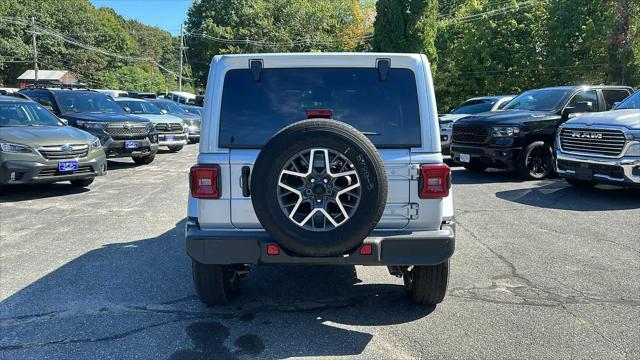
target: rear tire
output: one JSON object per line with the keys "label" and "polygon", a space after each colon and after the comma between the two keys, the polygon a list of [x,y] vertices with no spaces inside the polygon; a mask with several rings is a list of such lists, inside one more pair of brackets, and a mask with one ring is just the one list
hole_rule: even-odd
{"label": "rear tire", "polygon": [[75,180],[71,180],[70,182],[72,186],[79,187],[86,187],[93,183],[94,179],[95,178],[87,178],[89,179]]}
{"label": "rear tire", "polygon": [[575,179],[571,178],[565,178],[566,182],[574,187],[584,189],[588,189],[593,187],[597,184],[594,182],[588,181]]}
{"label": "rear tire", "polygon": [[540,180],[545,178],[553,172],[553,151],[551,146],[543,141],[534,141],[526,146],[519,154],[516,164],[516,171],[519,177],[525,180]]}
{"label": "rear tire", "polygon": [[229,303],[233,298],[237,296],[240,289],[240,278],[237,272],[234,270],[232,265],[219,265],[203,264],[191,259],[191,269],[193,273],[193,286],[196,290],[199,300],[208,305],[223,305]]}
{"label": "rear tire", "polygon": [[[251,173],[251,200],[257,217],[263,227],[280,246],[299,255],[318,257],[342,255],[359,246],[377,225],[383,213],[387,197],[388,184],[382,160],[376,148],[366,136],[347,124],[339,121],[323,119],[312,119],[292,123],[273,136],[260,152]],[[284,187],[280,185],[285,171],[300,175],[293,175],[300,181],[296,184],[287,185],[287,189],[301,188],[297,195],[282,195]],[[348,210],[338,208],[337,194],[350,188],[359,193],[353,195]],[[318,152],[326,151],[328,156],[336,155],[331,161],[322,157],[319,165],[317,159],[304,158],[313,150]],[[325,166],[330,162],[334,165],[333,173],[350,172],[349,176],[331,177],[331,165]],[[330,216],[322,215],[316,226],[314,214],[321,210]],[[351,193],[347,193],[339,202],[346,204]],[[316,210],[316,202],[323,204]],[[293,162],[294,158],[300,161],[297,165]],[[299,214],[295,220],[291,214]],[[317,190],[321,190],[317,195],[312,194]],[[348,187],[355,182],[355,188]]]}
{"label": "rear tire", "polygon": [[169,150],[172,152],[178,152],[183,149],[183,145],[170,145],[172,146],[168,146]]}
{"label": "rear tire", "polygon": [[435,305],[442,302],[446,294],[449,272],[449,261],[437,265],[423,266],[415,266],[409,271],[405,271],[403,275],[404,285],[409,297],[414,303],[422,305]]}
{"label": "rear tire", "polygon": [[151,154],[153,155],[149,155],[142,157],[134,157],[132,158],[135,163],[139,165],[147,165],[153,162],[154,158],[155,158],[155,154]]}
{"label": "rear tire", "polygon": [[474,172],[482,172],[484,171],[489,167],[485,165],[477,163],[471,163],[467,164],[464,164],[463,167],[469,171]]}

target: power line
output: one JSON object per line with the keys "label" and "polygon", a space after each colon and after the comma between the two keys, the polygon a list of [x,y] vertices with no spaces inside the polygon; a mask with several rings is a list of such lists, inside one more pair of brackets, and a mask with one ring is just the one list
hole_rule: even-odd
{"label": "power line", "polygon": [[[39,35],[48,35],[59,39],[67,43],[77,46],[86,50],[101,54],[110,57],[119,59],[124,61],[137,62],[143,62],[152,64],[172,75],[177,76],[175,72],[171,70],[159,63],[154,59],[135,56],[123,55],[110,52],[81,42],[73,38],[67,36],[34,21],[32,23],[25,19],[20,18],[0,17],[0,21],[7,23],[23,25],[34,25],[32,30],[33,34],[37,31]],[[194,80],[190,78],[184,78],[188,80]]]}
{"label": "power line", "polygon": [[457,24],[469,22],[481,19],[486,17],[490,17],[524,9],[534,6],[536,2],[543,1],[545,2],[549,0],[529,0],[525,1],[500,8],[486,11],[458,18],[445,17],[440,19],[438,23],[457,23]]}
{"label": "power line", "polygon": [[364,41],[372,38],[374,34],[369,34],[362,36],[343,39],[320,40],[307,37],[300,38],[287,42],[273,42],[251,39],[246,38],[244,39],[230,39],[222,38],[203,33],[184,32],[186,36],[197,37],[203,38],[217,42],[230,45],[253,45],[265,47],[288,47],[297,45],[314,44],[334,44],[342,42],[344,40],[349,40]]}

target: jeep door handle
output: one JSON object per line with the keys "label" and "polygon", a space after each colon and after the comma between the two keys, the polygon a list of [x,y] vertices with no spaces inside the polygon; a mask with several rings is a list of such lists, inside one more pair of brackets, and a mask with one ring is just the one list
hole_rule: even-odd
{"label": "jeep door handle", "polygon": [[243,166],[241,170],[241,179],[242,195],[245,197],[250,197],[251,193],[250,192],[249,182],[250,174],[250,167],[248,166]]}

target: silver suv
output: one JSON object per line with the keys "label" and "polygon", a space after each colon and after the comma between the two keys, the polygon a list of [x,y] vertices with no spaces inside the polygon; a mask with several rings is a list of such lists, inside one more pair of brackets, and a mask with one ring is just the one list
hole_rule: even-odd
{"label": "silver suv", "polygon": [[455,228],[449,166],[443,163],[435,99],[429,62],[423,54],[325,54],[264,54],[215,56],[212,61],[207,89],[199,156],[190,173],[190,191],[186,229],[187,252],[193,261],[193,278],[198,297],[207,304],[225,304],[239,292],[239,279],[257,264],[388,265],[391,274],[403,278],[410,298],[418,304],[438,304],[446,294],[450,258],[454,252]]}

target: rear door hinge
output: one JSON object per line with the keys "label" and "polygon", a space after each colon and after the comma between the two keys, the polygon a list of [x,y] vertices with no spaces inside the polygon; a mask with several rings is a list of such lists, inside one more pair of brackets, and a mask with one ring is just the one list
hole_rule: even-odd
{"label": "rear door hinge", "polygon": [[388,216],[397,217],[413,220],[418,219],[419,211],[419,206],[415,202],[410,204],[406,204],[402,205],[398,204],[394,205],[387,205],[384,215]]}
{"label": "rear door hinge", "polygon": [[418,180],[421,174],[420,173],[420,165],[416,164],[412,164],[411,166],[410,164],[410,179],[413,180]]}
{"label": "rear door hinge", "polygon": [[413,220],[418,219],[419,215],[419,205],[416,203],[411,203],[408,208],[408,210],[407,217],[411,220]]}

